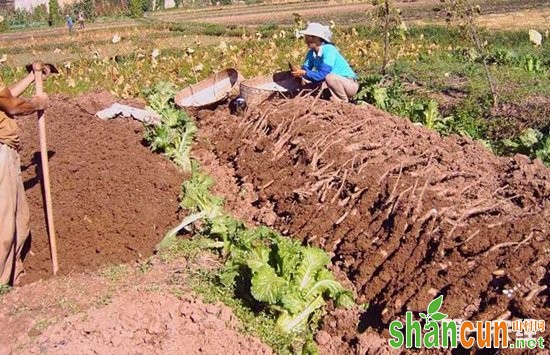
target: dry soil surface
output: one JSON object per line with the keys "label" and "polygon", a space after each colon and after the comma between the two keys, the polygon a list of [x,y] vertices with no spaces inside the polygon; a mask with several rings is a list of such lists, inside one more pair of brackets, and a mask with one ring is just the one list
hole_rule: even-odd
{"label": "dry soil surface", "polygon": [[[94,269],[102,265],[133,262],[151,255],[154,247],[168,230],[178,223],[178,198],[183,175],[164,157],[153,154],[142,144],[143,132],[141,123],[121,119],[103,121],[93,115],[96,111],[111,105],[115,99],[105,91],[85,95],[72,99],[65,97],[55,97],[46,113],[52,200],[59,252],[60,274],[66,274]],[[31,213],[31,253],[27,254],[25,262],[27,273],[21,281],[27,283],[51,276],[51,266],[42,193],[40,157],[37,122],[35,116],[24,118],[20,121],[22,145],[20,153],[25,187]]]}

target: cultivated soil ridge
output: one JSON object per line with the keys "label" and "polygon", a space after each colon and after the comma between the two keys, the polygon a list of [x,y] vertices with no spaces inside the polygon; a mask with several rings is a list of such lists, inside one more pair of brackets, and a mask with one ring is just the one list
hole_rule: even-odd
{"label": "cultivated soil ridge", "polygon": [[253,204],[259,208],[272,207],[277,216],[271,225],[283,233],[301,238],[304,242],[322,247],[332,254],[334,263],[354,286],[360,303],[368,303],[369,307],[360,320],[334,316],[326,317],[324,330],[353,348],[360,330],[371,328],[384,332],[389,322],[402,316],[406,310],[424,311],[430,301],[439,295],[445,295],[442,311],[454,318],[482,320],[524,318],[549,319],[548,265],[550,254],[550,170],[541,163],[520,155],[511,158],[497,157],[475,141],[457,136],[445,137],[369,106],[337,104],[311,98],[298,98],[265,103],[248,111],[244,117],[233,116],[224,108],[198,113],[200,130],[222,164],[231,165],[235,172],[235,180],[252,186],[256,199]]}

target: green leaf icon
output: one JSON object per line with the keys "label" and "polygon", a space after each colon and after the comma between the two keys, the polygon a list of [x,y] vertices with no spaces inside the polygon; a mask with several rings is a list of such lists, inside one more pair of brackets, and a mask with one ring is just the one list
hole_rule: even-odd
{"label": "green leaf icon", "polygon": [[442,305],[443,299],[443,295],[440,296],[432,301],[428,306],[427,311],[430,315],[435,313],[438,312]]}
{"label": "green leaf icon", "polygon": [[419,316],[424,319],[426,319],[426,314],[424,313],[419,313]]}
{"label": "green leaf icon", "polygon": [[431,318],[435,321],[440,321],[444,319],[449,315],[441,313],[439,312],[437,312],[433,314],[432,313]]}

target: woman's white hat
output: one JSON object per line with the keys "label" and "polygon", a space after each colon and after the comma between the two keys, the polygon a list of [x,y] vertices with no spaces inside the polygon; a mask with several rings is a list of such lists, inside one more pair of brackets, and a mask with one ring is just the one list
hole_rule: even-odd
{"label": "woman's white hat", "polygon": [[329,27],[330,26],[325,26],[319,23],[309,23],[307,28],[304,30],[299,32],[300,35],[306,35],[315,36],[320,38],[326,42],[328,43],[332,43],[332,33]]}

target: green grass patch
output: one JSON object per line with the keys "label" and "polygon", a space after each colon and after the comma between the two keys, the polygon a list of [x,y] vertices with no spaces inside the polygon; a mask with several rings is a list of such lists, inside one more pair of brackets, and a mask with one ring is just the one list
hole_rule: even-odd
{"label": "green grass patch", "polygon": [[129,270],[127,266],[127,265],[122,264],[120,265],[111,265],[104,268],[98,273],[103,277],[107,278],[111,283],[115,283],[121,280],[129,274]]}
{"label": "green grass patch", "polygon": [[12,287],[6,284],[0,284],[0,299],[11,291]]}

